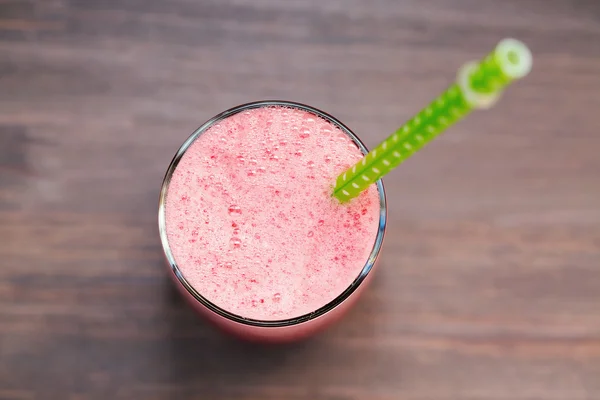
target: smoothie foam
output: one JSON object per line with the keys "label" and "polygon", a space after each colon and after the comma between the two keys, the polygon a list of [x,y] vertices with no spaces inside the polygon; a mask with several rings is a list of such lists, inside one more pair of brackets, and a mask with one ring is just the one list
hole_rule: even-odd
{"label": "smoothie foam", "polygon": [[373,248],[378,229],[380,209],[378,190],[374,185],[348,204],[341,204],[331,195],[336,176],[362,157],[361,151],[345,133],[327,121],[311,113],[293,108],[272,106],[252,109],[235,114],[212,126],[191,144],[175,169],[168,188],[165,210],[167,238],[175,260],[184,277],[203,297],[225,310],[242,317],[260,320],[279,320],[293,318],[315,311],[333,300],[351,285],[364,266]]}

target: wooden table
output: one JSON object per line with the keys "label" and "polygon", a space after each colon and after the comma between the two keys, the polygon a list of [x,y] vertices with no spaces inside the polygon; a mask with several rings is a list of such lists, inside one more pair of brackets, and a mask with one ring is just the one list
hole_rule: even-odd
{"label": "wooden table", "polygon": [[[600,399],[600,3],[596,0],[224,0],[0,0],[0,399],[246,399],[562,400]],[[373,147],[450,83],[461,63],[484,56],[503,37],[514,36],[529,44],[535,57],[533,74],[509,89],[494,110],[473,114],[386,178],[390,219],[381,267],[372,286],[346,320],[312,341],[274,348],[239,343],[214,331],[182,304],[163,271],[156,219],[158,189],[165,170],[180,143],[201,123],[221,110],[252,100],[278,98],[308,103],[339,117]]]}

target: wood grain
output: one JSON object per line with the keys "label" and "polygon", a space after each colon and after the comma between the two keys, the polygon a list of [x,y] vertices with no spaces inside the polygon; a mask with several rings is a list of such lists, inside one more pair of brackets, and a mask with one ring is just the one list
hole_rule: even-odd
{"label": "wood grain", "polygon": [[[200,0],[0,0],[0,395],[0,399],[244,399],[573,400],[600,399],[600,13],[597,0],[330,0]],[[239,343],[215,332],[181,303],[162,270],[156,220],[158,188],[167,165],[179,145],[198,125],[218,112],[246,101],[275,98],[309,103],[342,119],[372,147],[445,87],[463,62],[481,57],[503,37],[515,36],[532,46],[535,67],[529,77],[508,90],[495,110],[474,114],[385,179],[391,216],[381,266],[373,285],[343,323],[309,342],[274,348]]]}

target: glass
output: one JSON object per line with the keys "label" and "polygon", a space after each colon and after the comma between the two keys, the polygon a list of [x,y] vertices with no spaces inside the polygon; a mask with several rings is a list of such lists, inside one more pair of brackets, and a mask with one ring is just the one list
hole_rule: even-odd
{"label": "glass", "polygon": [[272,106],[281,106],[309,112],[331,123],[349,136],[364,154],[368,153],[366,147],[354,133],[338,120],[326,113],[315,108],[298,103],[285,101],[259,101],[238,106],[218,114],[194,131],[178,150],[166,172],[162,185],[159,198],[158,221],[160,237],[169,272],[179,290],[197,312],[211,321],[219,328],[243,339],[267,342],[277,342],[292,341],[306,338],[327,327],[340,318],[358,298],[370,280],[381,248],[386,226],[386,199],[382,180],[376,182],[380,203],[380,214],[378,230],[372,250],[361,271],[349,287],[328,304],[310,313],[291,319],[268,321],[250,319],[231,313],[207,300],[185,279],[176,262],[169,245],[166,229],[165,203],[171,177],[182,157],[191,144],[211,126],[235,114],[251,109]]}

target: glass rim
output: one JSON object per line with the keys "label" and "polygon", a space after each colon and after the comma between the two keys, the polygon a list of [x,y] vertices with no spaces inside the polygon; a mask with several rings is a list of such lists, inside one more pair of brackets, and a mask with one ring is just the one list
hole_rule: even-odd
{"label": "glass rim", "polygon": [[246,325],[257,327],[282,327],[296,325],[315,319],[332,311],[350,297],[366,278],[373,268],[382,246],[387,222],[387,210],[385,190],[381,179],[376,182],[379,196],[380,208],[378,231],[370,254],[359,274],[345,290],[319,309],[297,317],[278,320],[262,320],[246,318],[228,311],[218,306],[200,294],[187,280],[179,268],[170,247],[166,229],[165,204],[171,178],[185,152],[197,138],[215,124],[233,115],[246,110],[264,107],[275,106],[294,108],[311,113],[331,123],[347,134],[358,147],[365,156],[368,152],[367,148],[357,136],[347,127],[334,117],[318,109],[301,103],[279,100],[264,100],[242,104],[222,112],[211,118],[194,131],[179,148],[172,160],[166,172],[162,183],[159,197],[158,218],[159,233],[164,254],[166,258],[170,268],[181,285],[195,300],[212,312],[231,321]]}

